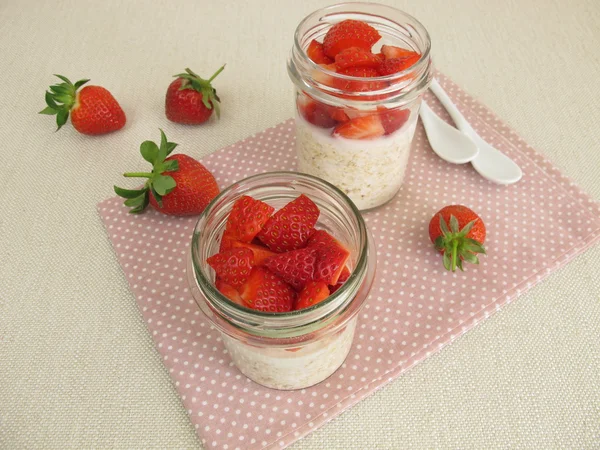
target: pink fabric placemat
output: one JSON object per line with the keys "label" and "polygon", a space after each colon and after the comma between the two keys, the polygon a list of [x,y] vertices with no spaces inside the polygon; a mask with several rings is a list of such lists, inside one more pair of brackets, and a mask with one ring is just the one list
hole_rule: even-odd
{"label": "pink fabric placemat", "polygon": [[[275,391],[253,383],[234,367],[216,330],[210,327],[189,293],[185,274],[187,253],[196,218],[172,218],[150,211],[138,216],[128,214],[120,198],[110,198],[98,204],[98,211],[153,338],[204,446],[210,449],[249,449],[282,448],[306,435],[457,338],[600,239],[600,207],[494,115],[440,73],[437,78],[480,134],[511,157],[522,167],[525,177],[517,184],[503,187],[487,182],[468,165],[456,166],[443,162],[431,151],[421,124],[417,128],[405,184],[395,199],[380,209],[364,215],[377,243],[378,270],[369,300],[360,315],[353,348],[341,369],[320,385],[298,391]],[[247,176],[267,171],[296,169],[293,120],[289,120],[205,157],[202,161],[215,175],[222,188]],[[465,273],[447,273],[443,268],[441,259],[428,240],[427,224],[439,208],[452,203],[464,203],[480,213],[488,227],[487,254],[479,266],[469,265]],[[426,99],[437,113],[448,118],[436,100],[428,94]]]}

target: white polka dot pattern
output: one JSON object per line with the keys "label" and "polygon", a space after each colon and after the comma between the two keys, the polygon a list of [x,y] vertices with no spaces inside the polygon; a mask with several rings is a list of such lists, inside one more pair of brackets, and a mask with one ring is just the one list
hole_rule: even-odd
{"label": "white polka dot pattern", "polygon": [[[473,327],[600,239],[600,206],[583,192],[497,118],[439,73],[437,77],[480,134],[519,163],[525,175],[518,184],[503,187],[487,182],[468,165],[458,166],[445,163],[432,153],[421,125],[417,127],[408,173],[403,188],[392,202],[364,216],[377,242],[378,271],[369,300],[361,313],[353,349],[339,372],[315,387],[292,392],[274,391],[251,382],[233,366],[217,331],[211,328],[192,299],[186,283],[185,264],[195,218],[171,218],[150,211],[140,216],[129,215],[119,198],[110,198],[97,206],[134,295],[185,406],[206,448],[233,449],[283,448],[329,420]],[[214,153],[203,160],[223,187],[254,173],[295,169],[293,120],[288,121]],[[488,227],[487,253],[480,266],[469,265],[465,273],[447,273],[428,239],[427,226],[431,216],[443,205],[460,202],[479,212]],[[441,117],[449,118],[429,93],[426,99]]]}

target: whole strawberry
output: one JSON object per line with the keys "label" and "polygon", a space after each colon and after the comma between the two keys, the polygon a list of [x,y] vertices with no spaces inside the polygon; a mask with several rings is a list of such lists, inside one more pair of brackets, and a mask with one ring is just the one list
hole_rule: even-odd
{"label": "whole strawberry", "polygon": [[122,129],[126,122],[126,116],[118,103],[109,91],[99,86],[87,86],[79,91],[77,90],[89,81],[88,79],[80,80],[74,84],[67,78],[61,75],[55,75],[63,81],[63,83],[52,85],[45,95],[47,107],[39,114],[56,115],[57,130],[63,126],[71,114],[71,123],[78,132],[89,135],[99,135]]}
{"label": "whole strawberry", "polygon": [[153,168],[151,172],[124,173],[124,177],[139,177],[148,179],[142,188],[133,190],[125,189],[114,186],[116,194],[127,199],[124,204],[131,208],[130,213],[141,213],[149,204],[155,209],[163,214],[182,216],[200,214],[219,192],[219,188],[213,175],[200,163],[187,155],[179,154],[168,156],[178,144],[168,142],[164,133],[161,129],[161,140],[160,147],[151,141],[146,141],[141,144],[140,151],[144,159],[152,164]]}
{"label": "whole strawberry", "polygon": [[479,264],[477,253],[485,254],[485,249],[483,245],[486,235],[486,229],[484,223],[476,213],[464,205],[451,205],[443,208],[434,215],[429,224],[429,235],[437,250],[443,253],[443,262],[446,269],[454,272],[457,266],[462,271],[462,261]]}
{"label": "whole strawberry", "polygon": [[203,79],[187,67],[186,72],[174,76],[178,78],[170,84],[166,94],[165,108],[167,118],[174,122],[184,124],[200,124],[205,122],[210,118],[214,109],[218,118],[220,114],[219,105],[220,100],[215,90],[210,83],[221,73],[225,66],[223,66],[207,80]]}

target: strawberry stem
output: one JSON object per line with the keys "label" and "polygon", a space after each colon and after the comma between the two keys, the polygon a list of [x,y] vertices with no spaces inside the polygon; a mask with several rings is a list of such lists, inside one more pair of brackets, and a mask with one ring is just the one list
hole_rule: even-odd
{"label": "strawberry stem", "polygon": [[149,178],[153,176],[153,174],[152,173],[142,172],[136,172],[132,173],[124,173],[123,176],[126,177],[138,177]]}
{"label": "strawberry stem", "polygon": [[224,70],[225,66],[224,64],[223,66],[216,71],[209,79],[208,81],[209,83],[211,82]]}
{"label": "strawberry stem", "polygon": [[452,261],[451,268],[452,272],[455,272],[457,263],[457,254],[458,244],[458,240],[454,239],[452,243]]}

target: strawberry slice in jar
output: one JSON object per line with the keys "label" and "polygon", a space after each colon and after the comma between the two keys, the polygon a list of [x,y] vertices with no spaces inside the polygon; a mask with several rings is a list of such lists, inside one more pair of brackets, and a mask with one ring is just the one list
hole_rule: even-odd
{"label": "strawberry slice in jar", "polygon": [[[386,203],[394,197],[402,185],[408,162],[422,96],[432,77],[429,34],[415,18],[394,8],[380,5],[344,4],[317,11],[307,17],[297,28],[291,57],[288,62],[288,72],[296,87],[297,110],[296,121],[296,147],[299,171],[325,179],[345,192],[360,210],[368,210]],[[404,34],[407,27],[415,31],[410,36]],[[331,24],[328,28],[322,26],[323,22]]]}

